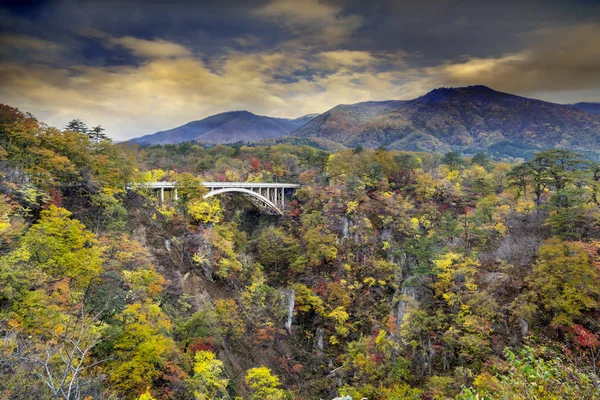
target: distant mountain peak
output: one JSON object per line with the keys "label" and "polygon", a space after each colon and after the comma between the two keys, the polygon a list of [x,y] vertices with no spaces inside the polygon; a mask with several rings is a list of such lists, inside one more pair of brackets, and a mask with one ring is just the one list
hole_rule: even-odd
{"label": "distant mountain peak", "polygon": [[483,85],[470,85],[472,86],[456,87],[442,87],[431,90],[429,93],[442,92],[460,92],[483,93],[496,93],[497,91],[487,86]]}
{"label": "distant mountain peak", "polygon": [[236,110],[213,115],[200,120],[195,120],[178,127],[133,139],[129,142],[143,145],[162,144],[171,144],[192,141],[198,141],[211,144],[221,143],[248,142],[281,137],[286,135],[310,121],[313,117],[306,116],[295,119],[276,118],[257,115],[246,110]]}
{"label": "distant mountain peak", "polygon": [[591,113],[594,105],[580,105],[589,109],[588,114],[572,106],[562,105],[497,91],[484,85],[474,85],[465,87],[451,87],[435,89],[416,99],[397,103],[369,102],[334,107],[293,133],[294,137],[328,139],[350,147],[358,145],[375,148],[382,145],[392,149],[435,151],[445,152],[454,149],[485,149],[499,143],[510,143],[515,146],[561,147],[579,149],[600,149],[600,119]]}
{"label": "distant mountain peak", "polygon": [[469,91],[480,92],[497,93],[501,93],[487,86],[483,85],[470,85],[472,86],[468,86],[461,88]]}
{"label": "distant mountain peak", "polygon": [[483,98],[490,97],[508,96],[513,97],[519,97],[514,95],[497,91],[485,85],[471,85],[473,86],[459,87],[444,87],[435,89],[418,98],[417,100],[428,102],[444,101],[461,97]]}
{"label": "distant mountain peak", "polygon": [[222,113],[216,115],[219,115],[223,114],[240,115],[257,115],[247,110],[235,110],[233,111],[224,112]]}
{"label": "distant mountain peak", "polygon": [[391,149],[415,150],[444,152],[456,149],[482,150],[508,143],[512,146],[554,147],[590,150],[600,150],[600,110],[599,103],[579,103],[572,105],[562,105],[501,92],[484,85],[474,85],[463,87],[444,87],[435,89],[413,100],[370,101],[352,104],[340,104],[321,114],[309,114],[294,119],[276,118],[258,115],[246,110],[224,112],[168,130],[131,140],[134,144],[163,144],[196,141],[207,144],[279,140],[285,136],[292,140],[324,141],[350,147],[358,145],[375,148],[383,145]]}

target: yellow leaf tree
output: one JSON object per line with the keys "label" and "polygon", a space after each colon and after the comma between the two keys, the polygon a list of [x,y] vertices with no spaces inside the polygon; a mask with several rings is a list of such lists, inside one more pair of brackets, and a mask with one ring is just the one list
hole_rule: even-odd
{"label": "yellow leaf tree", "polygon": [[246,383],[250,388],[252,392],[250,399],[253,400],[282,400],[287,398],[287,395],[285,391],[279,388],[280,384],[279,380],[277,376],[272,375],[271,370],[264,366],[253,368],[248,371],[245,378]]}

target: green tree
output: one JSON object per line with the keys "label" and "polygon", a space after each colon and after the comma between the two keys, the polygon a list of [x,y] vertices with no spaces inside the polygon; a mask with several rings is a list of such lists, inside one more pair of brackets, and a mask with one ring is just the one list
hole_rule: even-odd
{"label": "green tree", "polygon": [[297,240],[293,237],[285,232],[282,228],[269,227],[261,231],[257,241],[258,259],[261,264],[267,267],[271,267],[276,268],[284,266],[288,266],[295,261],[299,254],[299,248]]}
{"label": "green tree", "polygon": [[93,143],[98,144],[104,140],[109,140],[107,135],[104,133],[102,133],[106,130],[99,125],[95,127],[94,127],[87,132],[88,136],[92,142]]}
{"label": "green tree", "polygon": [[549,179],[550,185],[557,191],[563,190],[566,186],[574,177],[573,172],[586,166],[587,162],[579,157],[580,155],[569,150],[555,149],[542,152],[537,154],[532,161],[541,165],[545,165]]}
{"label": "green tree", "polygon": [[472,165],[479,165],[487,169],[488,168],[490,163],[490,159],[487,153],[482,152],[478,152],[478,153],[474,155],[471,161]]}
{"label": "green tree", "polygon": [[546,224],[551,227],[553,235],[558,236],[566,240],[570,239],[575,240],[580,239],[582,235],[586,230],[593,229],[595,223],[594,218],[590,216],[588,210],[592,209],[587,203],[588,197],[585,190],[570,185],[568,188],[557,191],[553,193],[545,207],[549,212]]}
{"label": "green tree", "polygon": [[401,184],[406,184],[414,178],[415,170],[421,166],[421,159],[412,153],[404,152],[394,156],[394,160],[397,167],[391,176],[391,180],[395,181]]}
{"label": "green tree", "polygon": [[316,227],[307,229],[302,236],[304,242],[309,265],[314,267],[319,266],[325,263],[332,262],[337,258],[338,251],[336,245],[337,239],[336,235],[327,231],[327,229],[322,226],[318,226]]}
{"label": "green tree", "polygon": [[349,373],[351,385],[346,385],[340,388],[340,394],[349,396],[354,399],[369,398],[387,400],[399,399],[408,400],[416,400],[421,399],[422,391],[411,387],[405,382],[410,379],[410,364],[401,354],[401,345],[383,329],[376,336],[362,337],[356,341],[349,343],[344,364],[344,372]]}
{"label": "green tree", "polygon": [[494,364],[493,373],[483,372],[474,379],[474,387],[464,388],[456,398],[458,400],[516,400],[525,399],[538,400],[573,399],[590,400],[600,398],[600,391],[597,385],[597,377],[593,376],[547,348],[534,348],[527,346],[516,353],[506,347],[504,351],[505,362]]}
{"label": "green tree", "polygon": [[537,206],[541,205],[541,198],[546,188],[550,185],[551,182],[546,163],[543,159],[535,158],[532,160],[515,167],[513,169],[509,174],[509,178],[514,185],[522,186],[525,194],[527,185],[533,186],[533,191],[535,195],[535,202]]}
{"label": "green tree", "polygon": [[447,165],[450,170],[457,170],[462,167],[465,163],[462,157],[456,152],[449,152],[445,154],[444,155],[440,161],[441,163]]}
{"label": "green tree", "polygon": [[540,206],[542,195],[547,188],[552,188],[556,191],[560,191],[565,189],[568,183],[572,181],[574,177],[574,171],[585,167],[589,164],[581,159],[579,155],[571,151],[565,150],[549,150],[536,154],[532,160],[514,167],[508,176],[513,185],[523,188],[525,194],[527,185],[531,185],[533,189],[536,205]]}
{"label": "green tree", "polygon": [[101,378],[94,366],[103,364],[104,360],[93,359],[93,353],[98,344],[103,340],[101,326],[96,315],[87,316],[81,306],[78,313],[72,314],[63,313],[60,324],[53,326],[51,330],[38,334],[33,331],[18,332],[13,329],[7,333],[1,328],[0,351],[0,398],[23,399],[39,398],[50,399],[76,399],[96,395],[100,386],[98,382]]}
{"label": "green tree", "polygon": [[87,134],[88,132],[88,128],[86,124],[82,121],[78,119],[74,119],[69,122],[65,128],[65,130],[66,130],[83,134]]}

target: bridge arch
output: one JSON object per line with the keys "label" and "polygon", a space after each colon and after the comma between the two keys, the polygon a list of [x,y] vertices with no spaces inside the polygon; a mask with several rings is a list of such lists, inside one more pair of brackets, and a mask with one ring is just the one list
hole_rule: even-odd
{"label": "bridge arch", "polygon": [[[300,184],[286,183],[232,182],[202,182],[202,185],[208,189],[208,193],[203,197],[206,198],[226,193],[236,193],[242,195],[262,212],[266,214],[282,216],[285,208],[286,198],[292,192],[299,188]],[[178,200],[178,189],[175,182],[144,182],[142,183],[131,183],[126,186],[126,190],[133,190],[137,188],[147,188],[155,191],[159,196],[161,204],[165,202],[165,191],[171,191],[171,199]]]}
{"label": "bridge arch", "polygon": [[282,211],[271,201],[263,195],[248,189],[242,188],[229,187],[231,188],[224,188],[212,190],[205,195],[204,196],[205,199],[218,195],[226,193],[236,193],[241,194],[253,204],[262,211],[268,214],[275,215],[283,215]]}

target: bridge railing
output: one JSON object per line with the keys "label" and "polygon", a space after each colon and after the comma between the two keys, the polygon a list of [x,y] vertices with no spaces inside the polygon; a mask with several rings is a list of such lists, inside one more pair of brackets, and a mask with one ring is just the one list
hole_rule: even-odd
{"label": "bridge railing", "polygon": [[204,186],[209,187],[229,187],[252,188],[299,188],[300,186],[299,184],[285,183],[267,183],[245,182],[202,182]]}
{"label": "bridge railing", "polygon": [[[284,183],[267,183],[245,182],[202,182],[203,186],[210,188],[226,188],[230,187],[235,188],[299,188],[300,184]],[[158,189],[163,188],[167,189],[176,187],[176,182],[143,182],[141,183],[132,183],[127,185],[128,190],[129,189],[136,187],[154,188]]]}
{"label": "bridge railing", "polygon": [[[265,212],[277,215],[281,215],[285,208],[286,198],[286,189],[297,189],[301,185],[290,183],[272,183],[250,182],[202,182],[202,185],[206,187],[210,191],[203,196],[206,198],[223,193],[238,192]],[[172,192],[174,200],[178,200],[178,186],[176,182],[145,182],[127,185],[128,190],[135,188],[144,188],[159,191],[161,204],[165,202],[165,191]]]}

